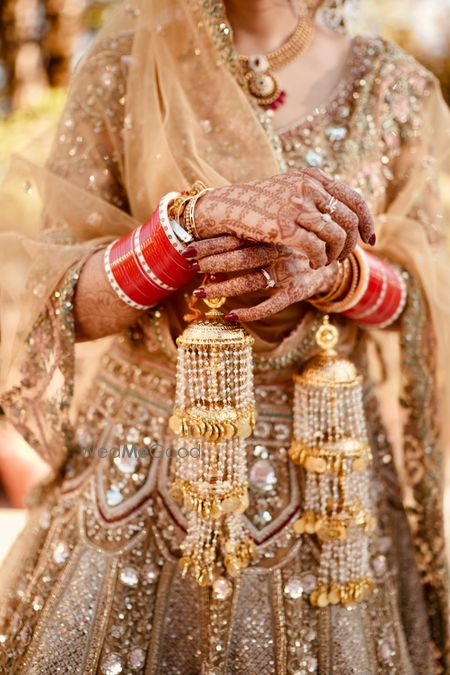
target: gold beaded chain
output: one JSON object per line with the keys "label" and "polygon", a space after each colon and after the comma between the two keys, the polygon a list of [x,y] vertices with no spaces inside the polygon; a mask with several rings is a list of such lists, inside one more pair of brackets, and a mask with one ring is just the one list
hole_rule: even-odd
{"label": "gold beaded chain", "polygon": [[[282,45],[276,49],[264,55],[269,63],[271,70],[279,70],[295,60],[307,47],[313,34],[313,23],[307,15],[303,15],[291,37]],[[250,57],[241,55],[239,59],[243,62],[248,62]]]}

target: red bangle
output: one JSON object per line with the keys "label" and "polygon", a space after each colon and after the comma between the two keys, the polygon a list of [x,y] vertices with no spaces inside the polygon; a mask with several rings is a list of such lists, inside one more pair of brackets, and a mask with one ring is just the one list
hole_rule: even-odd
{"label": "red bangle", "polygon": [[152,283],[151,279],[146,276],[139,267],[135,258],[133,257],[116,266],[111,266],[112,272],[118,284],[130,298],[141,305],[145,305],[149,296],[151,297],[155,292],[161,290],[158,286]]}
{"label": "red bangle", "polygon": [[[159,221],[157,212],[152,219],[143,225],[139,234],[139,239],[136,243],[146,263],[153,271],[161,281],[170,286],[179,287],[186,284],[193,276],[192,272],[189,269],[189,263],[187,259],[180,255],[171,245]],[[170,266],[166,263],[170,260]]]}
{"label": "red bangle", "polygon": [[135,255],[132,247],[133,237],[132,231],[113,244],[111,248],[109,258],[111,271],[116,281],[123,290],[128,295],[138,304],[145,304],[146,297],[154,292],[154,284],[150,284],[151,280],[144,272]]}
{"label": "red bangle", "polygon": [[378,259],[373,257],[370,260],[365,252],[364,254],[368,264],[368,279],[367,288],[363,296],[355,306],[345,312],[346,316],[353,319],[359,319],[371,313],[375,304],[384,291],[387,281],[386,273],[382,264]]}
{"label": "red bangle", "polygon": [[148,222],[125,235],[108,246],[105,252],[104,261],[106,274],[113,289],[124,302],[137,309],[146,309],[156,304],[173,291],[188,283],[196,275],[189,268],[189,261],[181,255],[182,246],[178,240],[173,242],[174,236],[168,229],[170,225],[167,217],[164,230],[160,218],[161,206]]}
{"label": "red bangle", "polygon": [[399,271],[387,262],[365,251],[364,255],[368,261],[369,273],[369,278],[366,292],[354,307],[344,312],[344,315],[360,324],[380,328],[387,327],[397,320],[404,308],[406,300],[406,285]]}

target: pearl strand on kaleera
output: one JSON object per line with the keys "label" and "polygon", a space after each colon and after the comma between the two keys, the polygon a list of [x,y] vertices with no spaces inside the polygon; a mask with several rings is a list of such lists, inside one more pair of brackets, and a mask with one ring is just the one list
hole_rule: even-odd
{"label": "pearl strand on kaleera", "polygon": [[213,312],[208,321],[193,323],[177,341],[178,353],[175,405],[170,424],[172,431],[190,443],[194,443],[200,448],[200,457],[177,457],[175,465],[175,479],[169,495],[181,504],[187,513],[188,533],[181,547],[183,554],[180,564],[184,573],[191,572],[200,585],[212,584],[217,574],[219,557],[229,575],[234,576],[247,565],[252,554],[252,545],[244,528],[240,517],[248,504],[248,491],[245,440],[252,431],[255,419],[253,393],[252,340],[241,328],[228,326]]}
{"label": "pearl strand on kaleera", "polygon": [[328,324],[327,317],[316,338],[323,351],[306,365],[302,373],[295,377],[293,441],[290,451],[291,458],[305,469],[304,511],[293,527],[298,534],[317,536],[321,546],[317,588],[310,594],[310,603],[320,607],[335,604],[347,605],[364,598],[370,591],[372,584],[369,568],[369,539],[375,523],[370,508],[369,489],[371,454],[368,442],[363,409],[361,377],[352,363],[338,356],[333,348],[337,341],[337,330]]}

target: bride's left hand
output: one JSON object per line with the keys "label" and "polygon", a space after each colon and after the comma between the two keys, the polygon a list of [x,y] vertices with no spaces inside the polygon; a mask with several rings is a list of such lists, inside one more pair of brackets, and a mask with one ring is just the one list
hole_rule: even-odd
{"label": "bride's left hand", "polygon": [[[279,245],[255,245],[244,249],[203,257],[199,256],[197,270],[205,273],[240,272],[244,270],[251,270],[233,278],[208,284],[194,291],[194,295],[199,298],[231,297],[266,289],[270,297],[257,305],[235,309],[225,317],[230,321],[238,321],[249,322],[264,319],[279,312],[291,304],[301,301],[307,300],[318,293],[323,293],[332,287],[336,277],[337,262],[315,270],[311,269],[308,259],[294,249]],[[273,280],[273,287],[268,286],[269,279]],[[260,269],[266,270],[265,275]]]}

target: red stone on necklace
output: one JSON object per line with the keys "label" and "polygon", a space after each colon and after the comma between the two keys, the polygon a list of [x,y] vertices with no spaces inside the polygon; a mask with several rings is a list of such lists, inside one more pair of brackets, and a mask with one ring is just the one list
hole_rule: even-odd
{"label": "red stone on necklace", "polygon": [[283,89],[277,99],[267,106],[269,109],[274,110],[278,109],[281,105],[283,105],[286,99],[286,93]]}

